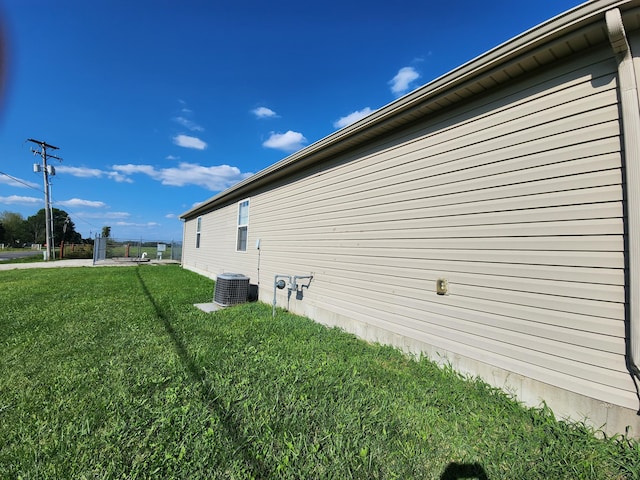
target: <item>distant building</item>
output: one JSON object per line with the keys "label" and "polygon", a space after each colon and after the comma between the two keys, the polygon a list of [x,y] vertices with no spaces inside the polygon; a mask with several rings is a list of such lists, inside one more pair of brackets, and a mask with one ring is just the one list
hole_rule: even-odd
{"label": "distant building", "polygon": [[329,325],[337,325],[363,338],[422,353],[511,392],[528,405],[539,405],[544,400],[557,416],[584,420],[609,432],[623,432],[628,425],[632,435],[640,436],[639,398],[634,379],[640,359],[640,120],[638,85],[640,66],[640,1],[599,0],[584,4],[525,33],[243,181],[184,213],[183,267],[213,278],[224,272],[242,273],[259,287],[259,300],[272,303],[275,274],[314,275],[309,285],[289,296],[286,288],[276,292],[277,305]]}

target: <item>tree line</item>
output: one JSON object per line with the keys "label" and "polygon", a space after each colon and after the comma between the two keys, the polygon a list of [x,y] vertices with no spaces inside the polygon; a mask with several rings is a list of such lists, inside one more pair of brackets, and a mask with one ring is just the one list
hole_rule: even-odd
{"label": "tree line", "polygon": [[[25,219],[22,215],[18,213],[5,211],[0,213],[0,244],[4,244],[8,247],[21,247],[33,244],[46,244],[46,213],[44,208],[39,210],[36,214]],[[69,214],[63,210],[52,208],[53,224],[53,236],[55,244],[60,244],[63,240],[65,244],[76,243],[86,243],[91,242],[91,239],[83,240],[81,234],[77,232]]]}

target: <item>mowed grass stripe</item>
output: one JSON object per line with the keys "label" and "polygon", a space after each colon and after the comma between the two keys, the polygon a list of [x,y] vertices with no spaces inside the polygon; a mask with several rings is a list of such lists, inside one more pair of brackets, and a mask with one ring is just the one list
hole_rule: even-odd
{"label": "mowed grass stripe", "polygon": [[146,266],[135,267],[14,270],[0,273],[0,478],[235,478],[428,478],[640,478],[640,449],[637,442],[622,438],[600,439],[584,425],[557,422],[546,408],[527,409],[480,381],[462,378],[450,369],[442,369],[426,359],[412,360],[393,348],[368,344],[345,333],[281,311],[273,321],[269,305],[249,304],[206,315],[192,306],[212,299],[213,282],[176,266]]}

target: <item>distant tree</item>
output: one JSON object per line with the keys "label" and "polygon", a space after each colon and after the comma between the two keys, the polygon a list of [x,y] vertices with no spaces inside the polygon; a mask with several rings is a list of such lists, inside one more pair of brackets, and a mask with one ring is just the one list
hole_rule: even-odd
{"label": "distant tree", "polygon": [[71,217],[67,215],[65,220],[62,222],[62,226],[61,228],[62,232],[61,237],[55,237],[57,238],[61,238],[67,243],[82,243],[83,239],[81,234],[75,230],[75,224],[71,221]]}
{"label": "distant tree", "polygon": [[26,228],[28,229],[31,242],[36,243],[42,244],[46,243],[46,219],[45,210],[41,209],[34,215],[30,216],[25,220]]}
{"label": "distant tree", "polygon": [[2,223],[0,221],[0,243],[4,243],[3,244],[6,242],[5,237],[5,229]]}
{"label": "distant tree", "polygon": [[[62,240],[66,243],[81,243],[81,235],[75,231],[75,226],[70,219],[69,215],[66,211],[55,208],[52,209],[53,221],[53,236],[55,244],[59,244]],[[45,209],[40,209],[35,215],[28,217],[26,221],[34,243],[46,243],[46,214]]]}
{"label": "distant tree", "polygon": [[23,243],[30,242],[30,237],[24,217],[21,214],[13,212],[3,211],[0,215],[0,221],[4,228],[4,243],[15,246]]}
{"label": "distant tree", "polygon": [[111,231],[111,227],[109,226],[103,226],[102,229],[102,237],[110,237]]}

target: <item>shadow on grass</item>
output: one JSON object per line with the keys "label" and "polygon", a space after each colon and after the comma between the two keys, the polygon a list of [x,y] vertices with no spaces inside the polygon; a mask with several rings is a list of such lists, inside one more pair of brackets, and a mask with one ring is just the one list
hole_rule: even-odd
{"label": "shadow on grass", "polygon": [[250,442],[241,433],[232,420],[232,412],[225,408],[220,401],[212,398],[203,392],[214,390],[206,378],[205,372],[190,359],[187,348],[178,335],[172,325],[169,316],[159,307],[140,274],[140,268],[136,268],[136,274],[145,295],[154,308],[157,316],[163,323],[164,327],[174,346],[182,362],[188,371],[192,381],[203,385],[202,395],[205,403],[211,407],[219,417],[227,435],[232,441],[236,448],[236,452],[241,454],[246,464],[255,478],[261,478],[267,471],[262,463],[255,457],[247,446]]}
{"label": "shadow on grass", "polygon": [[486,473],[481,465],[477,463],[469,464],[463,464],[452,462],[446,468],[440,477],[440,480],[457,480],[466,479],[489,480]]}

